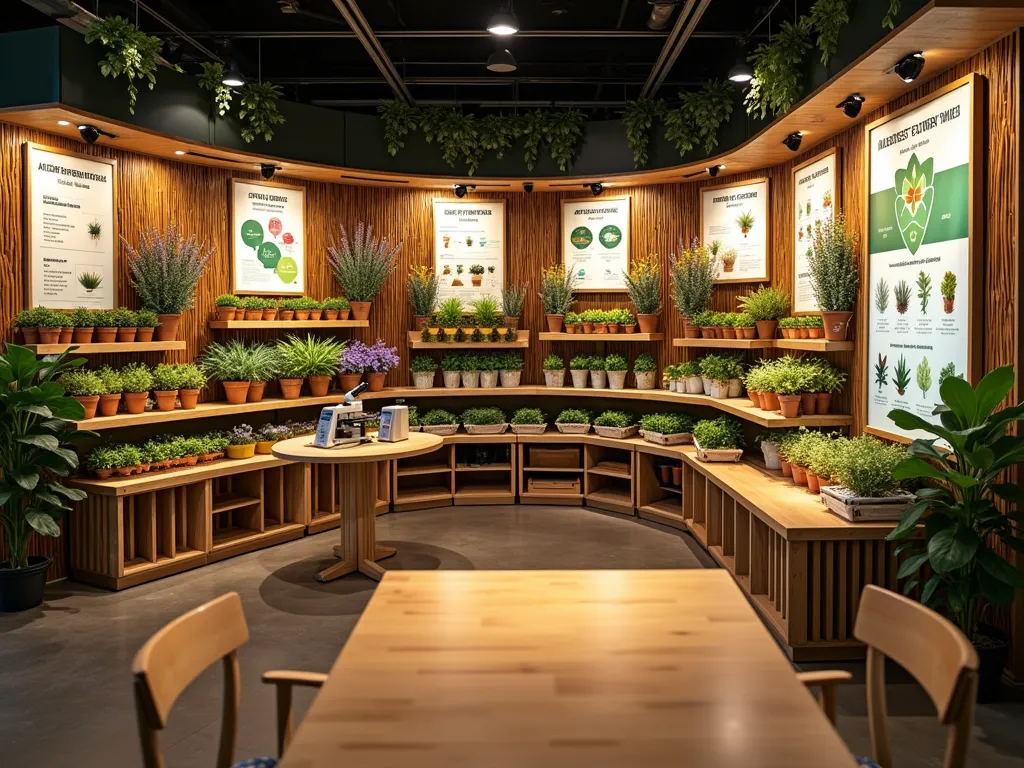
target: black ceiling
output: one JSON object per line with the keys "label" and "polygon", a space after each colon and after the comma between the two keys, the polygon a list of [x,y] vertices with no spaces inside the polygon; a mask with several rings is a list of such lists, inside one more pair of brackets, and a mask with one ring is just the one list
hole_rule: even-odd
{"label": "black ceiling", "polygon": [[[748,34],[770,12],[771,31],[798,11],[806,14],[810,0],[679,0],[664,30],[652,31],[648,25],[653,6],[651,0],[519,0],[512,5],[522,33],[501,39],[486,33],[487,19],[500,8],[503,0],[358,0],[357,6],[416,103],[456,103],[508,110],[515,103],[525,106],[576,104],[596,117],[614,117],[625,100],[639,97],[683,8],[707,7],[656,95],[672,100],[679,91],[711,78],[724,78],[737,56],[736,38]],[[281,83],[288,98],[321,106],[370,111],[377,100],[394,97],[394,91],[359,39],[354,37],[333,0],[144,0],[137,15],[142,29],[172,40],[177,36],[164,20],[219,54],[229,49],[247,75]],[[53,22],[26,4],[0,18],[0,29],[13,29]],[[135,3],[130,0],[77,0],[81,6],[100,15],[136,15]],[[493,74],[484,67],[489,55],[504,46],[513,52],[519,69],[510,75]],[[205,54],[186,43],[183,67],[194,72]],[[751,46],[768,36],[769,21],[762,22],[752,37]],[[580,36],[579,32],[597,32],[600,36]]]}

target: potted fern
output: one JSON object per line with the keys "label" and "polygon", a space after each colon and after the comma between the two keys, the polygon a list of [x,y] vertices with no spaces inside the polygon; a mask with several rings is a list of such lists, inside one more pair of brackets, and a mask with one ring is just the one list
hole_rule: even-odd
{"label": "potted fern", "polygon": [[835,216],[815,222],[812,246],[807,255],[810,284],[821,312],[826,340],[844,341],[848,335],[856,297],[859,278],[856,262],[857,234],[848,230],[843,212],[839,211]]}
{"label": "potted fern", "polygon": [[564,361],[560,356],[553,354],[549,354],[544,360],[542,366],[544,373],[546,387],[560,387],[564,386],[565,372],[565,365]]}
{"label": "potted fern", "polygon": [[341,226],[340,241],[328,247],[331,267],[349,302],[353,319],[360,321],[368,319],[373,299],[377,296],[391,274],[397,267],[396,256],[402,247],[402,243],[389,248],[387,238],[380,239],[373,237],[373,225],[367,226],[361,221],[357,224],[354,241],[350,242],[345,227]]}
{"label": "potted fern", "polygon": [[629,295],[635,307],[640,333],[656,333],[658,328],[658,319],[662,306],[661,289],[662,285],[661,268],[656,255],[651,254],[634,262],[629,272],[623,274]]}

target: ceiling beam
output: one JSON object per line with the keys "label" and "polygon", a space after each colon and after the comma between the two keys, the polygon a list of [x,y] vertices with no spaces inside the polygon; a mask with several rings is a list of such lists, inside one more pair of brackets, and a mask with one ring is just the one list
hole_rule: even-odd
{"label": "ceiling beam", "polygon": [[408,104],[415,103],[413,97],[378,40],[369,24],[359,9],[356,0],[331,0],[335,6],[392,89],[396,97]]}
{"label": "ceiling beam", "polygon": [[691,15],[695,0],[688,0],[677,20],[641,93],[641,98],[652,98],[662,85],[674,65],[689,39],[694,35],[696,27],[707,8],[712,0],[701,0]]}
{"label": "ceiling beam", "polygon": [[[664,39],[670,33],[662,31],[640,30],[598,30],[521,30],[516,34],[516,38],[618,38],[641,39]],[[252,39],[256,38],[273,39],[305,38],[350,39],[358,36],[351,30],[310,31],[270,31],[228,30],[226,31],[206,31],[194,33],[202,36],[221,37],[237,39]],[[427,39],[490,38],[495,37],[486,30],[458,29],[438,30],[385,30],[373,32],[377,39]],[[735,35],[742,36],[742,32]]]}

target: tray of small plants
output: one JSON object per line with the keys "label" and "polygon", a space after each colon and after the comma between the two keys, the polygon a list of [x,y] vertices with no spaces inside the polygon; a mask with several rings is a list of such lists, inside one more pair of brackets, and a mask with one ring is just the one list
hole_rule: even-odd
{"label": "tray of small plants", "polygon": [[638,433],[639,427],[635,423],[632,415],[621,411],[607,410],[594,419],[593,424],[594,430],[599,436],[620,439],[630,438]]}
{"label": "tray of small plants", "polygon": [[511,419],[511,428],[514,433],[519,434],[543,434],[548,427],[545,415],[540,409],[534,408],[519,408],[513,415]]}
{"label": "tray of small plants", "polygon": [[496,407],[483,407],[481,408],[470,408],[464,411],[461,416],[461,421],[467,433],[471,435],[480,435],[501,434],[505,432],[509,425],[503,411]]}
{"label": "tray of small plants", "polygon": [[669,413],[661,413],[642,416],[639,427],[639,432],[645,441],[660,445],[670,445],[687,444],[693,442],[693,420],[685,414]]}
{"label": "tray of small plants", "polygon": [[706,462],[738,462],[742,458],[744,441],[742,423],[733,417],[723,416],[712,420],[700,420],[693,428],[693,442],[697,452],[697,459]]}

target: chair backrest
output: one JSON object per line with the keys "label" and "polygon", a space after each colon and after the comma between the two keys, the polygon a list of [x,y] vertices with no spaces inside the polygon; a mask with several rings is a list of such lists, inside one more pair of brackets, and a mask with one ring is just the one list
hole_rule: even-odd
{"label": "chair backrest", "polygon": [[968,639],[954,624],[920,603],[874,585],[867,585],[862,593],[854,633],[855,637],[869,646],[866,672],[869,722],[875,761],[884,768],[891,768],[892,760],[886,720],[884,661],[889,657],[909,672],[927,692],[936,708],[940,722],[950,727],[944,765],[948,768],[959,768],[964,765],[976,698],[979,660],[975,649]]}
{"label": "chair backrest", "polygon": [[217,768],[226,768],[232,764],[235,745],[240,690],[237,655],[237,649],[248,641],[249,635],[239,594],[232,592],[198,607],[174,620],[155,633],[136,654],[132,667],[135,683],[135,701],[145,768],[162,768],[163,764],[158,742],[158,732],[166,726],[169,713],[177,698],[197,676],[219,660],[224,663],[224,698]]}

